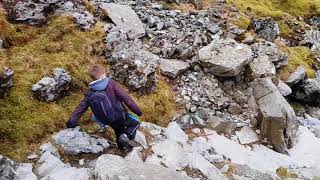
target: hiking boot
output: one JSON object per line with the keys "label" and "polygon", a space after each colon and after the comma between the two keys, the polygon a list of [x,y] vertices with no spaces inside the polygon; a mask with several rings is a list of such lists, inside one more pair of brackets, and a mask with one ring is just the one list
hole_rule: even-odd
{"label": "hiking boot", "polygon": [[122,134],[122,136],[121,134],[118,140],[118,147],[121,149],[128,150],[132,150],[134,145],[133,144],[130,140],[126,134]]}

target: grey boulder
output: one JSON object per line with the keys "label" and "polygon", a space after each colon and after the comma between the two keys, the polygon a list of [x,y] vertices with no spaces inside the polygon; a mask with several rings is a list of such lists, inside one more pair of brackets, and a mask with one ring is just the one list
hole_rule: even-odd
{"label": "grey boulder", "polygon": [[0,98],[2,98],[6,95],[10,95],[9,94],[13,86],[13,81],[14,71],[12,69],[8,68],[4,68],[3,72],[0,73]]}
{"label": "grey boulder", "polygon": [[273,41],[277,38],[280,33],[280,30],[278,25],[277,22],[270,18],[266,18],[268,19],[255,19],[251,20],[248,30],[254,30],[254,32],[256,32],[259,37],[269,41]]}
{"label": "grey boulder", "polygon": [[276,72],[276,69],[273,63],[270,61],[269,60],[267,55],[263,55],[265,56],[259,56],[252,61],[249,65],[250,70],[251,72],[251,76],[254,78],[266,77],[271,76],[275,76]]}
{"label": "grey boulder", "polygon": [[298,66],[294,72],[290,74],[290,75],[284,82],[290,86],[292,86],[296,84],[297,84],[305,79],[306,75],[306,71],[303,65],[299,65],[301,66]]}
{"label": "grey boulder", "polygon": [[32,172],[33,166],[32,168],[32,164],[28,163],[19,163],[12,160],[6,157],[0,155],[0,179],[3,180],[36,180],[38,179],[34,173]]}
{"label": "grey boulder", "polygon": [[252,60],[252,50],[248,45],[244,44],[238,44],[235,40],[231,39],[222,39],[213,41],[207,46],[200,49],[198,53],[199,57],[200,64],[205,68],[205,70],[217,76],[228,77],[236,76],[243,71],[245,66]]}
{"label": "grey boulder", "polygon": [[314,79],[308,79],[302,82],[302,84],[297,86],[293,88],[294,93],[292,95],[293,98],[298,101],[304,103],[309,104],[315,106],[319,106],[320,104],[320,80],[316,78]]}
{"label": "grey boulder", "polygon": [[71,84],[71,78],[70,76],[64,69],[60,68],[56,68],[54,69],[53,70],[53,77],[45,77],[43,78],[38,82],[32,86],[32,92],[35,97],[40,100],[50,102],[55,101],[64,97],[68,95]]}
{"label": "grey boulder", "polygon": [[145,29],[144,25],[141,21],[136,13],[132,10],[130,6],[125,5],[121,5],[113,3],[102,3],[100,6],[101,10],[102,9],[107,13],[108,17],[112,20],[115,25],[126,33],[130,39],[138,38],[144,36],[145,34]]}
{"label": "grey boulder", "polygon": [[293,109],[290,105],[282,95],[278,89],[274,84],[270,78],[261,78],[253,81],[252,83],[253,93],[260,110],[260,115],[258,119],[258,123],[261,129],[261,139],[266,138],[270,141],[273,146],[275,150],[281,153],[286,153],[289,148],[293,147],[296,138],[296,134],[298,127],[298,123],[296,115]]}
{"label": "grey boulder", "polygon": [[320,50],[320,31],[319,31],[312,29],[311,30],[307,32],[304,36],[304,38],[300,43],[300,44],[308,46],[312,51],[316,51]]}
{"label": "grey boulder", "polygon": [[109,154],[105,154],[100,156],[96,162],[95,171],[96,178],[102,180],[147,180],[170,179],[183,180],[189,178],[186,176],[184,176],[176,171],[157,165],[148,164],[140,162],[130,160],[126,160],[119,156]]}
{"label": "grey boulder", "polygon": [[99,137],[95,137],[91,136],[84,132],[80,130],[80,127],[78,127],[71,129],[71,128],[63,130],[59,132],[52,137],[54,141],[57,145],[62,147],[66,153],[73,155],[76,155],[82,153],[90,153],[97,154],[102,152],[110,146],[110,145],[107,140]]}
{"label": "grey boulder", "polygon": [[275,78],[272,78],[273,83],[275,84],[280,92],[283,96],[287,96],[291,94],[292,93],[292,89],[285,83],[279,79]]}
{"label": "grey boulder", "polygon": [[222,133],[224,134],[231,135],[237,127],[236,123],[232,122],[234,121],[227,120],[223,118],[216,116],[211,116],[207,121],[207,125],[218,133]]}
{"label": "grey boulder", "polygon": [[160,59],[160,69],[162,74],[171,78],[175,78],[181,74],[182,73],[186,71],[189,67],[189,63],[182,61],[171,59]]}

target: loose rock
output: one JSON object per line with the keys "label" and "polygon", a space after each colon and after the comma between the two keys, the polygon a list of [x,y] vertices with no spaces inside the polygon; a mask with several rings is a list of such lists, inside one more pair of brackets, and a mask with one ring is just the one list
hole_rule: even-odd
{"label": "loose rock", "polygon": [[235,133],[237,136],[241,144],[248,144],[253,143],[260,140],[259,139],[259,138],[255,131],[250,128],[251,127],[246,126],[244,127],[239,131],[235,131]]}
{"label": "loose rock", "polygon": [[2,72],[0,72],[0,99],[3,98],[7,95],[7,96],[9,95],[11,90],[13,86],[13,81],[14,71],[12,69],[8,68],[4,68],[4,71]]}
{"label": "loose rock", "polygon": [[19,163],[14,161],[10,159],[0,155],[0,174],[1,180],[13,180],[11,179],[18,180],[37,180],[37,176],[32,172],[32,164],[28,163]]}
{"label": "loose rock", "polygon": [[300,42],[300,44],[308,46],[312,51],[316,51],[320,50],[320,31],[318,31],[313,29],[309,31],[304,35],[304,40]]}
{"label": "loose rock", "polygon": [[283,81],[290,86],[292,86],[300,82],[305,79],[306,75],[306,71],[303,65],[301,65],[291,74],[290,75],[287,80]]}
{"label": "loose rock", "polygon": [[254,30],[257,34],[260,37],[269,41],[273,41],[277,38],[280,33],[280,30],[278,25],[273,19],[269,18],[265,19],[255,19],[251,20],[248,30]]}
{"label": "loose rock", "polygon": [[177,60],[160,59],[160,67],[161,73],[171,78],[175,78],[185,71],[189,68],[189,63]]}

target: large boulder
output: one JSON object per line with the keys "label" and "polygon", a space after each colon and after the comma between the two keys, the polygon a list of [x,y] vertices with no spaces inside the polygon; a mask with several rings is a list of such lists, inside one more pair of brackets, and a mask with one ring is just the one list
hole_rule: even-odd
{"label": "large boulder", "polygon": [[156,89],[156,84],[157,82],[156,77],[156,73],[159,63],[159,57],[143,49],[140,41],[136,40],[137,41],[126,41],[123,43],[116,46],[113,51],[110,58],[108,59],[111,64],[113,64],[112,68],[113,75],[116,79],[125,84],[132,90],[139,91],[145,93],[154,92]]}
{"label": "large boulder", "polygon": [[66,153],[73,155],[76,155],[82,153],[91,153],[95,154],[100,153],[107,149],[110,145],[106,139],[98,137],[95,137],[91,136],[84,132],[80,130],[80,126],[75,128],[71,128],[63,130],[59,132],[52,137],[56,144],[62,147]]}
{"label": "large boulder", "polygon": [[189,179],[188,177],[181,174],[176,171],[157,165],[148,164],[141,162],[129,160],[125,160],[125,159],[119,156],[108,154],[100,156],[96,162],[95,169],[95,174],[97,179],[104,180],[128,180],[126,179],[135,180],[150,180],[167,179],[171,179],[182,180]]}
{"label": "large boulder", "polygon": [[73,17],[77,25],[82,29],[87,30],[91,28],[96,22],[92,14],[87,11],[85,6],[82,2],[78,1],[72,1],[74,2],[62,0],[46,0],[36,1],[30,0],[13,2],[8,0],[5,0],[4,3],[10,20],[32,24],[41,24],[46,22],[49,15],[56,14],[65,14]]}
{"label": "large boulder", "polygon": [[298,123],[296,115],[293,109],[280,92],[277,87],[270,78],[260,78],[253,81],[252,85],[253,91],[255,98],[260,110],[260,115],[258,121],[260,125],[261,129],[261,137],[266,138],[270,141],[273,146],[275,150],[281,153],[287,153],[288,148],[290,148],[294,145],[298,126]]}
{"label": "large boulder", "polygon": [[115,25],[126,33],[130,39],[138,38],[144,36],[145,34],[145,28],[143,24],[136,13],[132,10],[130,6],[125,5],[121,5],[113,3],[102,3],[99,7],[106,12],[107,16],[112,20]]}
{"label": "large boulder", "polygon": [[309,104],[315,106],[320,106],[320,80],[317,78],[313,79],[308,79],[304,81],[300,84],[294,87],[293,88],[293,92],[291,96],[292,97],[296,100],[303,103]]}
{"label": "large boulder", "polygon": [[308,46],[312,51],[316,51],[320,50],[320,31],[319,31],[312,29],[311,30],[307,32],[304,36],[304,38],[300,43],[300,44]]}
{"label": "large boulder", "polygon": [[186,71],[190,66],[188,62],[181,61],[172,59],[171,60],[167,59],[161,59],[160,62],[160,69],[162,74],[171,78],[175,78],[181,74],[182,73]]}
{"label": "large boulder", "polygon": [[255,19],[251,20],[248,30],[254,30],[254,32],[256,32],[258,36],[264,39],[269,41],[273,41],[277,38],[280,33],[280,30],[278,25],[276,21],[275,22],[272,18],[269,18],[265,19]]}
{"label": "large boulder", "polygon": [[63,69],[59,68],[55,68],[54,70],[53,68],[53,77],[44,77],[38,82],[32,86],[32,92],[35,97],[40,100],[50,102],[55,101],[64,97],[68,95],[71,84],[71,78],[69,74]]}
{"label": "large boulder", "polygon": [[3,180],[37,180],[37,176],[32,172],[33,166],[32,168],[32,164],[28,163],[19,163],[14,161],[10,159],[0,155],[0,179]]}
{"label": "large boulder", "polygon": [[207,46],[199,50],[199,60],[201,64],[206,70],[214,75],[218,76],[227,77],[237,76],[251,60],[253,55],[251,49],[248,45],[242,44],[237,43],[234,39],[221,39],[212,42]]}
{"label": "large boulder", "polygon": [[14,72],[13,70],[9,68],[5,68],[3,72],[0,72],[0,98],[2,98],[6,95],[9,95],[11,88],[12,90],[13,84],[13,80]]}
{"label": "large boulder", "polygon": [[306,76],[306,71],[303,65],[299,65],[301,66],[298,66],[294,72],[290,74],[290,75],[284,82],[290,86],[293,86],[297,84],[303,82],[301,81],[305,80]]}

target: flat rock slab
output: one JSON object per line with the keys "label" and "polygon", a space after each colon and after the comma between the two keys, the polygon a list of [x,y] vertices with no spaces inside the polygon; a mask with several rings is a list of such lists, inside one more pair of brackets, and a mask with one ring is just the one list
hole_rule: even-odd
{"label": "flat rock slab", "polygon": [[96,163],[95,170],[95,174],[97,179],[104,180],[148,180],[169,179],[182,180],[189,179],[187,176],[183,175],[176,171],[157,165],[148,164],[140,162],[135,161],[127,160],[119,156],[108,154],[106,154],[99,157]]}
{"label": "flat rock slab", "polygon": [[141,21],[136,13],[132,10],[130,6],[125,5],[121,5],[113,3],[104,3],[99,7],[104,10],[105,10],[109,18],[121,29],[127,33],[128,37],[132,39],[141,37],[145,35],[145,29],[144,25]]}
{"label": "flat rock slab", "polygon": [[237,76],[252,59],[253,54],[251,49],[248,45],[242,44],[237,43],[234,39],[222,39],[220,40],[216,40],[211,43],[207,46],[199,50],[199,60],[201,64],[205,69],[207,71],[216,76],[226,77],[230,77]]}
{"label": "flat rock slab", "polygon": [[81,131],[80,128],[81,127],[77,127],[73,129],[66,129],[59,132],[52,137],[57,145],[61,146],[66,152],[67,153],[72,155],[76,155],[80,153],[91,153],[96,154],[102,152],[110,146],[110,145],[106,139],[91,136],[86,133]]}
{"label": "flat rock slab", "polygon": [[259,141],[259,138],[255,131],[251,128],[247,126],[243,127],[240,131],[236,131],[235,133],[237,136],[241,144],[249,144],[254,142]]}
{"label": "flat rock slab", "polygon": [[160,69],[162,74],[171,78],[175,78],[185,71],[190,67],[189,63],[182,61],[171,59],[160,59]]}

